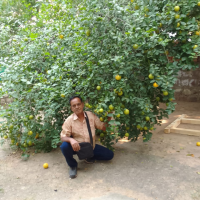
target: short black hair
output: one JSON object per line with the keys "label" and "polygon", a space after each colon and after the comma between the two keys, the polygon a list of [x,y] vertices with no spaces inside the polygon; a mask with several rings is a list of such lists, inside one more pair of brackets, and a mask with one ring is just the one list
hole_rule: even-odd
{"label": "short black hair", "polygon": [[70,106],[71,104],[71,100],[75,99],[73,98],[78,98],[82,101],[80,102],[83,102],[81,97],[77,95],[75,96],[70,97],[69,102]]}

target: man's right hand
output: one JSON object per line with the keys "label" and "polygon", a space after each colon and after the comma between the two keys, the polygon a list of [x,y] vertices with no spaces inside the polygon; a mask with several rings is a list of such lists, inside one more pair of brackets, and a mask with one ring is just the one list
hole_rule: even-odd
{"label": "man's right hand", "polygon": [[70,143],[74,151],[79,151],[80,150],[80,146],[78,142],[72,138],[70,139]]}

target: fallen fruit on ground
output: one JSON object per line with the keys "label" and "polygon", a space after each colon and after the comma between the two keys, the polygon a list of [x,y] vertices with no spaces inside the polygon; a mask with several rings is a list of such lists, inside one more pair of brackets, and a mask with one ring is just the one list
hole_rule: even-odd
{"label": "fallen fruit on ground", "polygon": [[200,142],[198,142],[197,141],[196,146],[200,146]]}
{"label": "fallen fruit on ground", "polygon": [[43,166],[44,169],[47,169],[48,167],[48,163],[44,163]]}

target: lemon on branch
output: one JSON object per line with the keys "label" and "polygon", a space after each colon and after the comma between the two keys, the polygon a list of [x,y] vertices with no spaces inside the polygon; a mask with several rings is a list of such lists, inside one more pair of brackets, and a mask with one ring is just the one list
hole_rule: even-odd
{"label": "lemon on branch", "polygon": [[109,105],[109,108],[111,111],[114,110],[114,106],[113,105]]}
{"label": "lemon on branch", "polygon": [[164,96],[167,96],[168,94],[167,90],[166,92],[165,90],[163,93]]}
{"label": "lemon on branch", "polygon": [[139,46],[136,44],[134,44],[133,47],[134,49],[138,49]]}
{"label": "lemon on branch", "polygon": [[154,79],[154,76],[151,74],[149,74],[149,79]]}
{"label": "lemon on branch", "polygon": [[29,131],[28,134],[30,136],[34,133],[31,131]]}
{"label": "lemon on branch", "polygon": [[116,75],[115,78],[117,80],[121,80],[121,76],[120,75]]}
{"label": "lemon on branch", "polygon": [[179,6],[175,6],[174,9],[177,13],[180,9],[180,7]]}
{"label": "lemon on branch", "polygon": [[153,82],[153,87],[157,88],[159,85],[155,82],[154,84]]}
{"label": "lemon on branch", "polygon": [[117,93],[119,95],[117,96],[122,96],[123,95],[123,91],[121,91]]}
{"label": "lemon on branch", "polygon": [[86,30],[86,34],[89,38],[90,34],[90,30],[88,30],[90,29]]}
{"label": "lemon on branch", "polygon": [[30,115],[29,118],[31,120],[35,117],[32,115]]}
{"label": "lemon on branch", "polygon": [[65,37],[63,35],[59,35],[59,38],[62,39]]}
{"label": "lemon on branch", "polygon": [[102,113],[103,111],[102,107],[101,109],[100,107],[99,112]]}
{"label": "lemon on branch", "polygon": [[119,118],[120,118],[120,114],[117,114],[116,117]]}
{"label": "lemon on branch", "polygon": [[99,90],[102,88],[99,86],[97,86],[96,89]]}
{"label": "lemon on branch", "polygon": [[103,122],[104,120],[104,118],[102,117],[100,117],[100,121]]}
{"label": "lemon on branch", "polygon": [[128,137],[129,137],[129,133],[125,133],[125,136]]}
{"label": "lemon on branch", "polygon": [[179,19],[180,17],[180,15],[176,14],[175,17],[175,19]]}
{"label": "lemon on branch", "polygon": [[194,44],[193,49],[195,49],[199,46],[197,45],[195,45]]}
{"label": "lemon on branch", "polygon": [[150,117],[146,116],[145,119],[146,121],[150,121]]}
{"label": "lemon on branch", "polygon": [[127,109],[125,109],[124,112],[125,115],[128,115],[129,114],[129,110]]}

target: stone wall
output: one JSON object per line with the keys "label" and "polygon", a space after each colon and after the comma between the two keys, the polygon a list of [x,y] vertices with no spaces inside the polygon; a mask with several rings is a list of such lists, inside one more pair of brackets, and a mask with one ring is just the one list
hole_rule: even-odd
{"label": "stone wall", "polygon": [[200,67],[195,70],[185,71],[179,71],[178,76],[178,81],[177,79],[175,86],[174,84],[175,94],[175,99],[181,101],[197,102],[198,100],[200,103]]}

